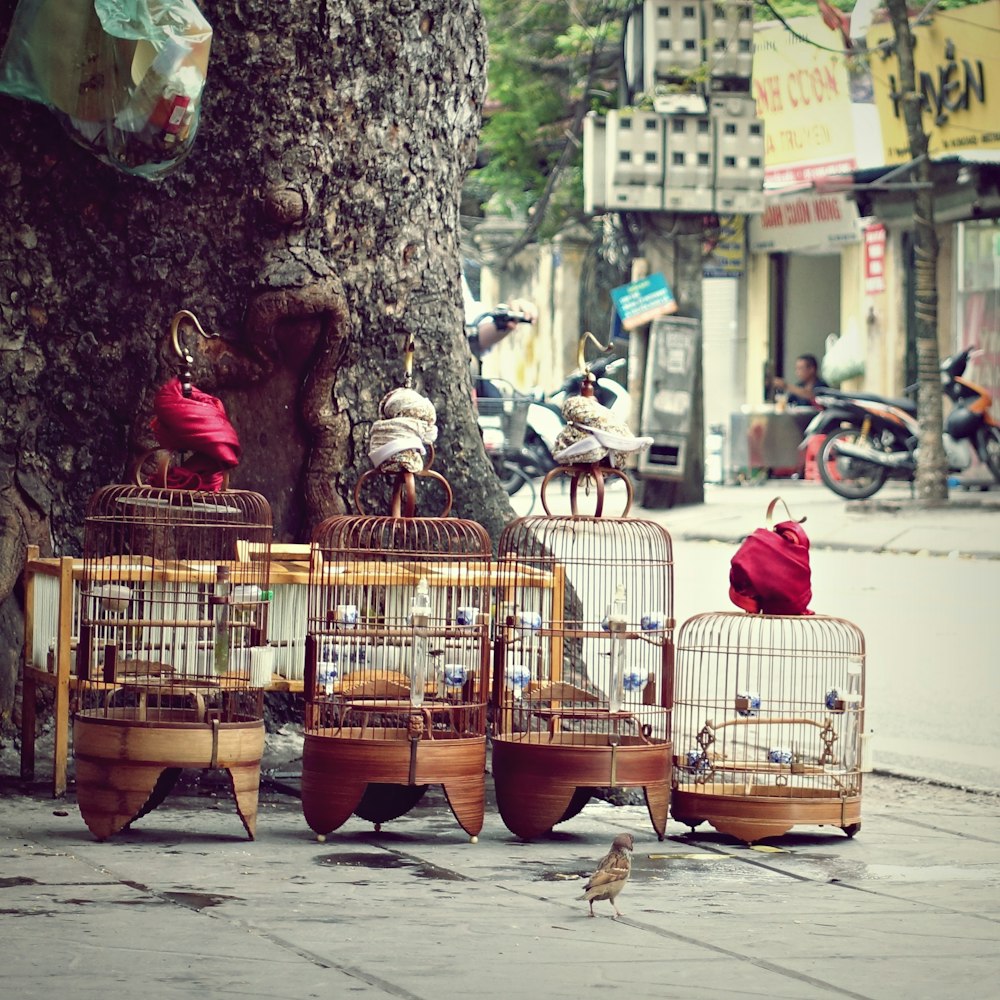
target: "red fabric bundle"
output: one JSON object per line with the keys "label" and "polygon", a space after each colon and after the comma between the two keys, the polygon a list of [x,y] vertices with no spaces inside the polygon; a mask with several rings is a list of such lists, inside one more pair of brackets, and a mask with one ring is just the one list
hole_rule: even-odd
{"label": "red fabric bundle", "polygon": [[160,445],[167,450],[193,453],[178,466],[170,467],[166,487],[218,491],[222,489],[224,471],[238,466],[240,455],[240,442],[220,400],[193,387],[185,397],[179,378],[174,377],[158,390],[154,400],[154,416],[151,427]]}
{"label": "red fabric bundle", "polygon": [[[750,612],[780,615],[797,615],[812,614],[808,607],[812,597],[809,540],[800,522],[789,520],[774,524],[773,529],[758,528],[745,539],[731,561],[730,582],[730,597],[734,604]],[[769,525],[775,506],[781,499],[776,498],[768,505],[767,518]]]}

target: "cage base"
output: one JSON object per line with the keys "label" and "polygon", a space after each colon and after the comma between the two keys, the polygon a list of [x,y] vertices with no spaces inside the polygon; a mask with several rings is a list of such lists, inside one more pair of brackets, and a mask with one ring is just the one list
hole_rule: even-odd
{"label": "cage base", "polygon": [[844,796],[835,791],[824,794],[816,789],[767,786],[751,786],[748,794],[722,793],[712,790],[720,786],[706,785],[704,791],[673,789],[670,813],[675,820],[693,829],[703,822],[708,822],[718,831],[749,844],[768,838],[780,836],[798,825],[837,826],[851,838],[861,827],[861,795]]}
{"label": "cage base", "polygon": [[264,726],[262,721],[211,724],[203,722],[149,723],[126,718],[90,718],[80,712],[74,722],[74,751],[78,804],[84,821],[97,840],[106,840],[160,805],[173,787],[183,768],[223,769],[228,772],[237,811],[249,839],[255,839],[261,761],[264,745]]}
{"label": "cage base", "polygon": [[575,816],[586,802],[584,789],[606,787],[642,787],[651,822],[660,840],[664,840],[670,800],[671,743],[667,741],[653,742],[622,736],[619,746],[608,746],[607,737],[564,732],[540,742],[522,737],[494,737],[492,763],[499,812],[508,829],[522,840],[530,840],[550,832],[554,826]]}
{"label": "cage base", "polygon": [[[305,732],[301,783],[303,812],[309,828],[323,836],[342,826],[354,813],[377,824],[407,813],[419,800],[426,785],[441,784],[457,823],[473,838],[482,831],[485,808],[485,780],[486,736],[411,740],[406,729],[368,727],[364,729],[318,729]],[[373,785],[383,786],[376,797],[365,792]]]}

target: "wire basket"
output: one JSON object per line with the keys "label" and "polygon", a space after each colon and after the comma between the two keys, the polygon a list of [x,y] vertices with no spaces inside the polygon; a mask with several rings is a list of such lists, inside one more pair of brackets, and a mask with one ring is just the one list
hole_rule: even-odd
{"label": "wire basket", "polygon": [[524,446],[527,424],[528,410],[532,401],[531,397],[527,397],[477,398],[478,417],[485,418],[488,423],[498,426],[503,434],[505,451],[518,451]]}

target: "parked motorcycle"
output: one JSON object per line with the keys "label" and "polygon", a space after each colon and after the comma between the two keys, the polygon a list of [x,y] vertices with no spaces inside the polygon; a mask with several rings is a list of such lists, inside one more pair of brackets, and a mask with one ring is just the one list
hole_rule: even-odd
{"label": "parked motorcycle", "polygon": [[[912,481],[916,473],[919,430],[915,404],[906,400],[895,400],[868,394],[851,394],[829,389],[817,394],[817,405],[822,407],[805,432],[806,440],[812,434],[828,430],[818,452],[818,470],[823,483],[834,492],[848,499],[863,499],[873,496],[889,478]],[[969,347],[941,362],[942,391],[954,404],[944,423],[943,442],[950,472],[962,472],[970,466],[974,452],[1000,483],[1000,423],[991,411],[992,397],[985,388],[963,377],[974,348]]]}

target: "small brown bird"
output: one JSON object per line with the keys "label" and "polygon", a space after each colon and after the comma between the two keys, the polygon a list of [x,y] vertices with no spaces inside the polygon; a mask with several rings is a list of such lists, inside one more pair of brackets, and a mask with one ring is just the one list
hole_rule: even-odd
{"label": "small brown bird", "polygon": [[631,863],[629,854],[633,849],[633,836],[627,833],[616,836],[610,850],[600,862],[584,887],[583,895],[578,898],[588,900],[590,904],[590,917],[594,917],[593,907],[594,901],[607,899],[614,909],[615,918],[622,916],[614,900],[630,877]]}

